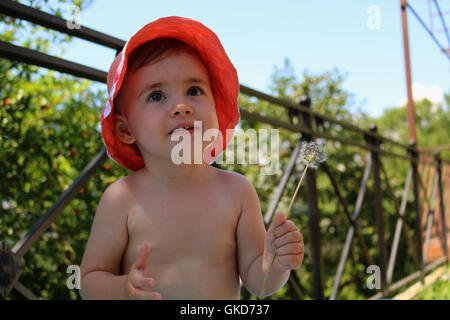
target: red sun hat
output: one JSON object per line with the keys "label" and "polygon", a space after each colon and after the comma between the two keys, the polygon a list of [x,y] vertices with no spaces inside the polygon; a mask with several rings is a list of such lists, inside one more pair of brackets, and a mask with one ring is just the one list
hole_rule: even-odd
{"label": "red sun hat", "polygon": [[111,65],[108,73],[107,84],[109,96],[101,115],[101,134],[109,157],[122,166],[133,171],[141,169],[145,164],[142,155],[133,145],[123,143],[115,133],[114,118],[114,100],[122,85],[126,72],[129,57],[133,51],[145,43],[158,38],[173,38],[184,42],[196,50],[209,72],[211,87],[215,102],[215,107],[218,120],[220,135],[204,150],[203,159],[207,164],[211,164],[226,148],[233,136],[235,127],[240,120],[240,116],[238,104],[239,84],[237,73],[215,33],[198,21],[182,17],[173,16],[161,18],[147,24],[128,40],[123,49],[117,56]]}

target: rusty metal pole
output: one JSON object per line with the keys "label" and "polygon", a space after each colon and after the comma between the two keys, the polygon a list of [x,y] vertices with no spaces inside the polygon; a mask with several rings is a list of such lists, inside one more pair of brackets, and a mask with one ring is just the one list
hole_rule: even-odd
{"label": "rusty metal pole", "polygon": [[416,227],[419,264],[420,262],[421,279],[422,283],[424,283],[424,267],[422,249],[421,215],[420,196],[418,187],[419,183],[419,177],[417,160],[419,159],[418,153],[415,149],[417,145],[417,140],[415,126],[415,115],[411,79],[411,75],[408,34],[407,17],[407,0],[400,0],[401,4],[402,30],[406,79],[408,102],[408,117],[410,142],[409,143],[411,148],[410,153],[413,159],[411,163],[413,171],[413,183],[414,201],[416,212]]}
{"label": "rusty metal pole", "polygon": [[406,81],[407,88],[408,106],[408,117],[409,129],[410,143],[416,143],[417,145],[417,140],[415,126],[415,115],[413,99],[412,91],[411,78],[410,60],[409,49],[408,30],[407,21],[407,11],[406,13],[407,5],[407,0],[401,0],[401,9],[402,25],[403,37],[404,57],[405,61]]}
{"label": "rusty metal pole", "polygon": [[[308,222],[310,235],[313,271],[313,298],[317,300],[323,300],[322,270],[321,251],[321,242],[319,222],[320,218],[318,206],[318,197],[317,192],[315,170],[308,170],[306,175],[307,191],[306,189],[309,211],[309,217]],[[302,112],[303,126],[312,131],[312,122],[310,114],[306,112]],[[302,105],[309,108],[311,107],[311,99],[307,96],[302,96],[300,103]],[[302,138],[306,141],[312,141],[312,136],[303,133]]]}
{"label": "rusty metal pole", "polygon": [[411,167],[413,171],[413,193],[414,197],[415,221],[415,232],[417,247],[417,253],[421,275],[421,281],[424,282],[424,267],[423,256],[422,249],[423,251],[422,242],[422,229],[421,225],[422,217],[421,213],[422,211],[420,194],[419,193],[419,182],[420,178],[418,170],[418,165],[419,155],[417,151],[415,143],[411,143],[410,146],[409,153],[411,157]]}
{"label": "rusty metal pole", "polygon": [[444,200],[444,196],[442,180],[441,164],[441,160],[440,153],[436,151],[435,157],[435,161],[437,170],[437,174],[439,191],[440,206],[442,235],[443,239],[443,248],[444,254],[447,258],[447,263],[449,262],[449,258],[447,241],[446,228],[445,213]]}
{"label": "rusty metal pole", "polygon": [[[386,250],[384,228],[384,216],[382,202],[382,192],[380,174],[380,161],[378,152],[374,151],[371,151],[371,155],[373,166],[374,192],[374,196],[375,210],[378,239],[379,262],[379,266],[381,273],[381,289],[385,295],[387,291],[386,264]],[[380,141],[376,138],[370,137],[368,139],[370,144],[378,149],[379,149],[380,145]],[[374,125],[370,126],[370,131],[376,133],[378,128]]]}

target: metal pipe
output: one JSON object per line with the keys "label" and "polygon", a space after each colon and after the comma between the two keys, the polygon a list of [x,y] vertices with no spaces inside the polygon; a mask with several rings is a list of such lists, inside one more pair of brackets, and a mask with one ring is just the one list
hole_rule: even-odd
{"label": "metal pipe", "polygon": [[410,143],[417,143],[416,133],[415,126],[415,117],[411,79],[410,59],[409,50],[408,30],[407,21],[407,16],[406,12],[407,2],[406,0],[400,0],[401,2],[402,33],[403,37],[404,57],[406,77],[406,81],[408,101],[408,117],[409,129]]}
{"label": "metal pipe", "polygon": [[367,265],[372,265],[373,263],[368,253],[368,250],[361,233],[359,227],[357,220],[352,218],[349,211],[347,204],[338,187],[329,167],[325,161],[322,165],[329,178],[332,185],[335,193],[343,207],[346,216],[349,222],[353,227],[364,255]]}
{"label": "metal pipe", "polygon": [[[320,215],[318,207],[318,200],[316,182],[315,170],[308,170],[306,177],[306,182],[307,186],[306,195],[308,200],[309,216],[308,223],[310,235],[312,260],[313,268],[312,272],[313,276],[313,297],[317,300],[323,300],[322,270],[321,251],[321,239],[319,221],[320,223]],[[302,117],[303,121],[302,126],[312,131],[312,120],[309,113],[303,112]],[[303,136],[303,140],[308,141],[312,141],[312,136],[305,134]],[[310,105],[306,106],[310,108]]]}
{"label": "metal pipe", "polygon": [[30,49],[8,43],[0,40],[0,56],[15,61],[26,63],[50,69],[80,77],[104,83],[106,83],[107,73],[103,71],[66,60],[49,55]]}
{"label": "metal pipe", "polygon": [[276,193],[272,201],[268,210],[265,215],[264,220],[266,226],[270,224],[270,222],[283,193],[290,176],[295,167],[296,161],[299,155],[301,149],[302,141],[303,140],[299,139],[292,153],[288,164],[285,170],[282,178],[280,182]]}
{"label": "metal pipe", "polygon": [[[417,246],[416,250],[418,259],[420,264],[420,269],[422,273],[422,281],[424,281],[423,275],[424,273],[424,267],[422,251],[422,238],[421,215],[421,202],[419,194],[419,182],[420,178],[418,170],[417,162],[411,160],[411,166],[413,173],[413,185],[414,205],[416,216],[415,221],[416,231],[415,229],[416,235],[416,240]],[[415,148],[411,148],[410,151],[411,158],[418,159],[418,154],[415,150]],[[415,143],[412,143],[412,146],[415,146]]]}
{"label": "metal pipe", "polygon": [[116,38],[80,25],[80,29],[74,28],[72,29],[68,28],[68,21],[59,17],[28,6],[15,1],[7,0],[2,0],[0,3],[0,14],[2,14],[31,22],[60,32],[86,40],[103,46],[118,50],[121,50],[125,44],[125,41]]}
{"label": "metal pipe", "polygon": [[444,197],[442,178],[440,153],[438,152],[435,156],[437,169],[437,173],[439,190],[439,197],[441,223],[442,235],[442,240],[444,253],[447,258],[447,262],[449,262],[449,258],[447,241],[446,226],[445,216]]}
{"label": "metal pipe", "polygon": [[412,176],[412,169],[410,168],[408,172],[402,199],[401,207],[399,213],[399,218],[398,216],[392,247],[388,265],[387,279],[387,283],[391,283],[395,262],[401,233],[404,215],[407,199],[409,193]]}
{"label": "metal pipe", "polygon": [[446,258],[445,257],[441,257],[441,258],[425,266],[423,271],[418,271],[404,278],[389,286],[385,293],[381,292],[369,298],[368,300],[374,300],[379,299],[388,294],[395,291],[410,282],[422,277],[424,273],[428,272],[436,267],[437,267],[446,262]]}
{"label": "metal pipe", "polygon": [[410,161],[418,161],[408,156],[399,154],[375,148],[369,145],[356,142],[352,140],[347,139],[334,136],[321,132],[313,131],[308,129],[304,127],[299,127],[281,120],[277,119],[270,118],[262,115],[256,112],[250,112],[244,109],[240,109],[241,117],[248,120],[260,122],[269,124],[278,128],[283,128],[293,132],[299,132],[310,135],[314,138],[322,138],[333,141],[337,141],[341,143],[376,152],[382,155],[390,156],[399,158]]}
{"label": "metal pipe", "polygon": [[22,257],[38,239],[41,235],[59,215],[70,202],[74,198],[75,198],[79,191],[97,171],[99,168],[108,158],[105,147],[96,155],[96,156],[83,170],[75,180],[63,193],[46,213],[34,225],[15,245],[12,250],[17,258]]}
{"label": "metal pipe", "polygon": [[406,204],[407,194],[406,196],[406,200],[404,197],[405,202],[402,201],[402,205],[399,206],[396,197],[392,188],[391,187],[388,177],[387,173],[383,165],[382,161],[380,161],[380,167],[384,175],[386,185],[388,193],[389,193],[393,201],[396,212],[399,216],[399,217],[402,221],[401,226],[403,228],[409,249],[410,249],[415,263],[416,263],[416,267],[419,268],[419,263],[414,246],[414,243],[411,237],[410,237],[408,225],[404,222],[405,217],[403,213],[403,215],[399,215],[399,213],[403,210],[404,213],[405,209],[405,208],[401,209],[401,208],[403,204],[406,208]]}
{"label": "metal pipe", "polygon": [[[384,216],[382,204],[382,193],[380,175],[380,162],[378,153],[372,151],[371,156],[373,164],[374,195],[374,200],[376,219],[378,238],[379,264],[381,275],[381,289],[385,292],[387,288],[386,273],[386,250],[384,236]],[[377,148],[379,146],[379,142],[372,138],[368,136],[368,142]],[[377,130],[376,126],[372,126],[369,130],[375,131]]]}
{"label": "metal pipe", "polygon": [[[338,267],[338,269],[334,283],[333,290],[329,300],[335,300],[338,292],[341,279],[348,256],[350,249],[354,233],[354,228],[352,224],[348,230],[344,247],[340,260]],[[372,160],[369,154],[362,181],[358,195],[354,211],[352,218],[353,221],[356,221],[359,215],[362,205],[369,177],[372,167]]]}
{"label": "metal pipe", "polygon": [[38,300],[38,297],[30,290],[21,283],[22,282],[17,281],[14,285],[14,289],[16,290],[29,300]]}
{"label": "metal pipe", "polygon": [[430,204],[427,215],[426,227],[426,231],[425,242],[423,252],[423,261],[425,264],[428,256],[429,243],[431,236],[432,227],[434,214],[435,212],[435,207],[436,191],[438,183],[438,177],[436,174],[435,177],[433,185],[432,192],[430,200]]}
{"label": "metal pipe", "polygon": [[329,116],[324,115],[300,105],[297,105],[289,101],[272,96],[258,91],[250,88],[244,85],[240,85],[240,92],[281,106],[288,109],[292,109],[307,113],[315,118],[339,125],[347,129],[366,135],[381,139],[384,141],[403,148],[410,148],[407,144],[400,143],[391,139],[379,135],[369,131],[365,130],[346,122],[338,120]]}
{"label": "metal pipe", "polygon": [[407,6],[411,11],[420,23],[428,33],[440,49],[446,56],[450,61],[450,56],[449,52],[446,51],[434,35],[433,33],[426,25],[414,9],[411,5],[407,4]]}

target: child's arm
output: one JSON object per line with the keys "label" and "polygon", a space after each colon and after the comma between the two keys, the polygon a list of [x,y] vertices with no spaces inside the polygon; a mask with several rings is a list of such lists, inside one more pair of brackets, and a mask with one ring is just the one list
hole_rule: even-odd
{"label": "child's arm", "polygon": [[265,273],[270,263],[273,251],[271,247],[273,243],[276,246],[279,253],[273,263],[265,288],[265,297],[279,290],[287,281],[289,277],[291,269],[294,269],[300,265],[303,259],[303,240],[300,233],[293,223],[285,218],[282,213],[278,213],[266,234],[265,227],[263,221],[258,196],[254,187],[243,175],[240,187],[242,194],[241,214],[239,220],[237,230],[238,263],[240,276],[247,289],[255,295],[260,296],[263,285]]}
{"label": "child's arm", "polygon": [[135,298],[144,299],[158,298],[157,294],[151,292],[150,287],[154,285],[154,280],[146,277],[146,263],[150,251],[148,247],[143,246],[133,267],[128,275],[120,275],[121,260],[128,241],[126,203],[124,197],[127,193],[123,182],[119,181],[109,186],[105,191],[99,203],[81,265],[81,286],[80,293],[83,299],[131,299]]}
{"label": "child's arm", "polygon": [[81,284],[80,295],[85,299],[128,299],[126,292],[126,287],[127,275],[119,276],[121,259],[123,252],[126,247],[128,239],[127,228],[127,215],[125,211],[123,198],[124,196],[121,180],[110,185],[104,192],[98,205],[81,265]]}

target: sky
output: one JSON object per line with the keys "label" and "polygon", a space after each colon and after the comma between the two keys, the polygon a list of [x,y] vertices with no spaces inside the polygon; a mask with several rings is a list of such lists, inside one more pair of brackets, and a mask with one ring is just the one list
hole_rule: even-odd
{"label": "sky", "polygon": [[[275,67],[281,68],[288,57],[300,81],[304,70],[311,74],[318,75],[336,68],[346,75],[343,88],[354,95],[355,105],[373,116],[379,116],[385,108],[395,107],[406,100],[406,82],[402,36],[400,0],[256,0],[239,1],[231,0],[166,0],[162,1],[140,0],[94,0],[92,5],[80,13],[80,24],[126,41],[144,25],[161,17],[174,15],[192,18],[203,23],[216,33],[237,71],[241,84],[269,94],[269,88]],[[408,21],[413,91],[415,97],[427,97],[438,104],[443,98],[443,93],[450,93],[450,61],[442,52],[412,13],[408,11]],[[74,38],[63,58],[107,71],[115,55],[114,50]],[[445,48],[450,47],[438,15],[430,19],[427,0],[409,0],[410,4],[429,27],[431,22],[436,36]],[[450,0],[438,0],[441,10],[449,13],[443,17],[450,28]],[[434,15],[437,10],[432,6]]]}

